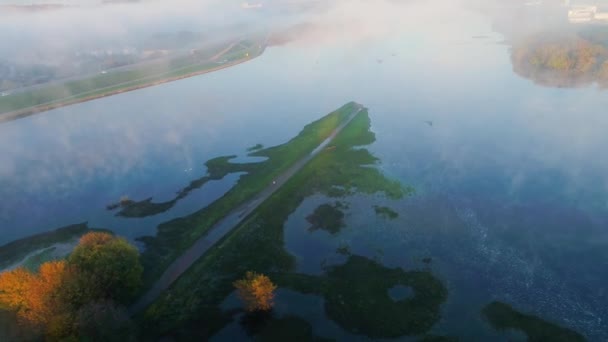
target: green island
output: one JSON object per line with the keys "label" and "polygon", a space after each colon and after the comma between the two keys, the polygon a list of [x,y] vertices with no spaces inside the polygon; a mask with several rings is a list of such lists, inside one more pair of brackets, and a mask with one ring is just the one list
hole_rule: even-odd
{"label": "green island", "polygon": [[[296,265],[294,256],[285,250],[283,232],[285,222],[307,197],[320,194],[333,198],[343,198],[356,193],[371,194],[380,193],[391,199],[399,199],[413,191],[394,180],[387,179],[378,169],[373,167],[378,161],[368,150],[360,147],[375,142],[375,136],[370,130],[370,121],[367,111],[363,109],[334,139],[331,145],[311,160],[237,227],[215,245],[187,271],[145,311],[135,316],[143,328],[144,339],[152,339],[164,336],[180,339],[189,336],[196,336],[205,339],[217,332],[234,319],[235,312],[223,312],[220,307],[222,302],[233,290],[232,283],[248,270],[268,274],[282,286],[287,286],[289,277],[300,277],[294,273]],[[370,279],[359,286],[372,292],[375,299],[379,300],[378,310],[389,309],[395,305],[382,299],[388,298],[386,291],[380,293],[376,290],[385,286],[384,275],[396,276],[403,282],[424,290],[420,292],[413,303],[419,308],[419,320],[397,332],[393,327],[374,321],[362,332],[378,336],[394,336],[400,333],[423,334],[435,321],[440,314],[437,310],[447,294],[440,282],[427,272],[410,273],[385,268],[362,257],[351,257],[349,264],[328,273],[326,277],[308,277],[307,287],[321,290],[337,272],[347,272],[351,279]],[[270,157],[265,163],[277,163],[277,154],[282,150],[295,148],[301,144],[292,145],[296,140],[315,141],[311,146],[317,145],[325,137],[314,133],[316,127],[324,127],[330,132],[342,115],[347,112],[352,103],[309,125],[295,138],[287,144],[260,151],[258,155]],[[328,293],[335,294],[343,292],[352,294],[355,298],[344,299],[353,301],[345,305],[354,311],[342,316],[337,312],[329,314],[330,318],[345,319],[338,322],[346,325],[365,314],[358,304],[367,300],[349,291],[347,282],[334,282]],[[196,219],[203,220],[206,208],[200,213],[176,221],[172,226],[164,225],[165,234],[169,233],[169,226],[178,229],[200,229],[201,225],[192,224]],[[370,268],[383,276],[367,277]],[[252,174],[241,177],[241,182]]]}
{"label": "green island", "polygon": [[564,342],[587,341],[584,337],[575,331],[553,324],[535,316],[519,312],[507,304],[495,301],[487,305],[482,311],[483,314],[494,328],[500,331],[508,329],[516,329],[521,331],[526,334],[529,342]]}
{"label": "green island", "polygon": [[[344,265],[336,266],[329,269],[324,277],[318,277],[301,274],[280,274],[273,277],[279,286],[289,288],[304,293],[311,293],[321,295],[325,298],[325,311],[329,317],[349,332],[360,334],[373,338],[392,338],[408,335],[419,335],[428,331],[440,319],[440,305],[447,299],[447,288],[429,272],[417,271],[406,272],[398,268],[390,269],[364,257],[352,255]],[[414,298],[394,301],[388,296],[388,290],[395,285],[410,286],[415,292]]]}
{"label": "green island", "polygon": [[313,213],[306,217],[311,226],[308,230],[311,232],[318,230],[324,230],[335,236],[345,225],[344,218],[344,213],[342,210],[348,208],[341,202],[335,202],[333,205],[329,204],[323,204],[317,207]]}
{"label": "green island", "polygon": [[537,84],[556,87],[576,87],[596,83],[603,87],[608,86],[608,31],[604,28],[594,27],[586,30],[577,31],[543,32],[515,42],[512,49],[511,56],[514,71],[521,76],[532,80]]}
{"label": "green island", "polygon": [[101,229],[89,228],[86,223],[82,223],[59,228],[51,231],[38,234],[14,241],[0,247],[0,269],[6,268],[20,261],[24,261],[24,266],[30,269],[34,269],[40,264],[49,260],[52,253],[53,245],[72,241],[76,242],[78,238],[87,233],[93,231],[102,231],[107,232],[107,230]]}
{"label": "green island", "polygon": [[248,39],[243,39],[209,47],[202,50],[194,50],[187,54],[157,61],[148,62],[114,71],[110,70],[99,74],[80,79],[66,81],[62,83],[56,82],[21,92],[17,92],[0,98],[0,121],[6,121],[65,106],[160,84],[198,75],[218,70],[236,65],[257,57],[265,51],[265,37],[256,36]]}
{"label": "green island", "polygon": [[398,218],[399,214],[390,208],[389,207],[374,205],[373,207],[376,214],[377,215],[383,217],[387,219],[394,220],[394,219]]}

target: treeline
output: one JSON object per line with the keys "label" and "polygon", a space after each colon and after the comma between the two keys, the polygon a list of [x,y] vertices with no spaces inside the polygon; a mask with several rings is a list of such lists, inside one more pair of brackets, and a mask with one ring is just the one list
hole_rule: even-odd
{"label": "treeline", "polygon": [[608,86],[608,50],[607,46],[596,41],[591,41],[578,34],[570,32],[562,33],[545,33],[532,36],[515,43],[511,55],[514,71],[521,76],[531,79],[537,83],[544,85],[562,87],[571,87],[597,83],[603,86]]}
{"label": "treeline", "polygon": [[48,262],[41,265],[37,273],[30,272],[23,268],[18,268],[0,274],[0,308],[8,309],[15,315],[20,327],[17,338],[21,340],[33,340],[43,338],[49,341],[78,341],[85,337],[90,341],[103,341],[112,340],[129,341],[135,339],[135,329],[129,318],[125,305],[131,302],[141,286],[141,277],[143,269],[140,263],[138,250],[124,239],[106,233],[92,232],[83,236],[74,250],[66,260]]}

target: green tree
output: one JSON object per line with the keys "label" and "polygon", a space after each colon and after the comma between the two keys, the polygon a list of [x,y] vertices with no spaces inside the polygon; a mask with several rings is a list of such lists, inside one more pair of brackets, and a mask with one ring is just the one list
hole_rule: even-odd
{"label": "green tree", "polygon": [[68,263],[74,272],[67,285],[67,300],[78,306],[97,301],[110,299],[118,303],[126,303],[133,298],[141,284],[141,276],[143,272],[143,268],[140,263],[138,250],[124,239],[107,234],[94,232],[84,235],[68,259]]}

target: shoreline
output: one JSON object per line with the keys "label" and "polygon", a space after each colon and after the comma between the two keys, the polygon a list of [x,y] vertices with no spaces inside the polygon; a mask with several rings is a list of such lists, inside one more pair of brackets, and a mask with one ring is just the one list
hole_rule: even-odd
{"label": "shoreline", "polygon": [[178,76],[170,77],[146,83],[104,93],[66,101],[54,104],[39,105],[28,108],[10,112],[0,113],[0,124],[7,122],[16,120],[51,110],[69,106],[111,96],[159,85],[209,73],[232,67],[249,61],[262,55],[265,50],[265,47],[259,54],[228,63],[215,67]]}

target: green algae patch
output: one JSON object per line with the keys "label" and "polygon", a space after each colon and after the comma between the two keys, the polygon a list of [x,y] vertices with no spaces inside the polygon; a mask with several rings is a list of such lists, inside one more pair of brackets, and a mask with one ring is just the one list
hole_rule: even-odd
{"label": "green algae patch", "polygon": [[529,342],[564,342],[587,341],[584,337],[575,331],[559,326],[535,316],[519,312],[507,304],[495,301],[487,305],[482,312],[494,328],[500,331],[508,329],[515,329],[520,330],[526,334]]}
{"label": "green algae patch", "polygon": [[[280,285],[300,292],[321,295],[325,298],[325,310],[328,316],[346,330],[353,333],[365,335],[372,338],[392,338],[407,335],[418,335],[426,332],[440,319],[440,307],[447,297],[447,288],[429,272],[415,271],[407,272],[399,268],[390,269],[364,257],[352,255],[344,265],[336,266],[329,269],[325,276],[321,277],[299,274],[285,274],[275,276],[275,281]],[[389,289],[397,285],[408,286],[414,290],[414,297],[395,301],[388,294]]]}
{"label": "green algae patch", "polygon": [[313,213],[309,215],[306,219],[311,225],[308,230],[311,232],[318,230],[323,230],[333,235],[337,234],[345,225],[344,218],[344,212],[341,210],[346,207],[341,202],[337,202],[332,205],[330,204],[323,204],[317,207]]}
{"label": "green algae patch", "polygon": [[[374,194],[378,193],[397,200],[412,191],[398,182],[386,178],[375,166],[379,161],[368,151],[360,146],[375,142],[375,136],[370,130],[371,123],[366,110],[361,110],[337,135],[329,146],[313,158],[239,225],[215,245],[191,267],[153,304],[137,317],[144,326],[142,340],[154,339],[160,336],[198,336],[204,339],[218,331],[230,321],[230,317],[219,309],[222,302],[233,290],[232,282],[250,271],[272,275],[271,280],[282,274],[292,274],[296,266],[296,260],[284,247],[284,223],[306,198],[316,194],[337,198],[357,193]],[[192,215],[159,226],[159,238],[148,241],[160,244],[151,251],[173,248],[182,238],[191,237],[202,232],[205,224],[233,207],[236,200],[244,198],[243,191],[250,193],[271,182],[276,172],[267,169],[268,164],[286,169],[303,155],[307,155],[324,140],[352,113],[356,104],[350,103],[337,111],[305,127],[301,134],[286,144],[256,152],[252,155],[269,157],[256,172],[242,176],[233,190],[210,206]],[[312,287],[317,290],[319,279],[315,278]],[[168,250],[164,255],[169,256],[176,252]],[[149,266],[163,267],[163,262]],[[205,322],[204,327],[198,322]]]}
{"label": "green algae patch", "polygon": [[399,214],[390,208],[389,207],[381,206],[374,205],[373,207],[376,214],[378,216],[384,217],[384,218],[392,220],[396,219],[399,215]]}

